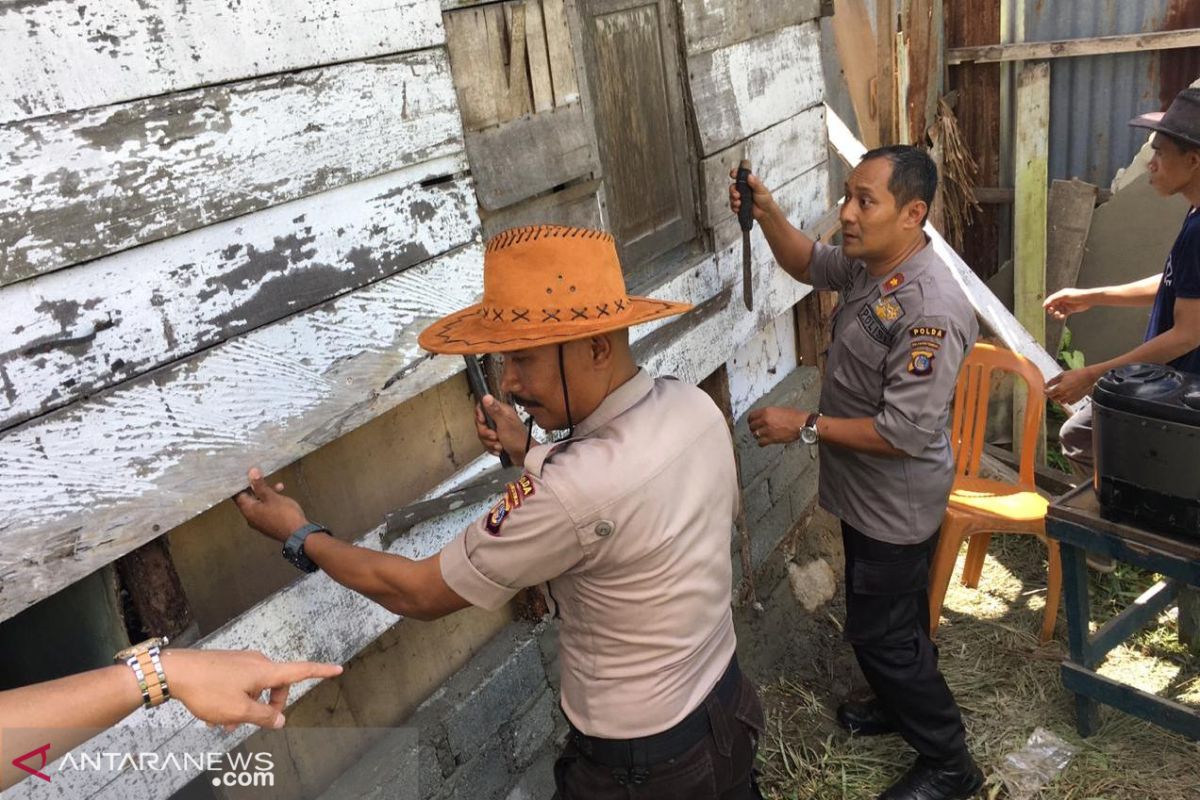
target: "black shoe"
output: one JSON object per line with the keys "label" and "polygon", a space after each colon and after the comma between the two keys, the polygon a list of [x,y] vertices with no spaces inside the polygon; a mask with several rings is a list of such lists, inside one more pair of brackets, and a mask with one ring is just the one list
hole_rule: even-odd
{"label": "black shoe", "polygon": [[919,758],[900,780],[879,796],[877,800],[964,800],[978,794],[985,782],[982,772],[968,756],[963,766],[949,767],[940,766]]}
{"label": "black shoe", "polygon": [[855,701],[846,701],[839,705],[837,711],[837,722],[852,735],[863,736],[871,736],[895,733],[897,729],[890,717],[876,698],[865,702]]}

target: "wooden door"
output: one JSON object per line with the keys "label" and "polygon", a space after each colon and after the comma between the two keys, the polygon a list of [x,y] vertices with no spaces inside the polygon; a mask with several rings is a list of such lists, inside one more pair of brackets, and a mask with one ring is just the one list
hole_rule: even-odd
{"label": "wooden door", "polygon": [[608,202],[610,226],[617,239],[626,273],[694,236],[696,232],[693,161],[685,122],[682,77],[680,73],[674,3],[669,0],[580,0],[586,71],[593,101],[594,117]]}

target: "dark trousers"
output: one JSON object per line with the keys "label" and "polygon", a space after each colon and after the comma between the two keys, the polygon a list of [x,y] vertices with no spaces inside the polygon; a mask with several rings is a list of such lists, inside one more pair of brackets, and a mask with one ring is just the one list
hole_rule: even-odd
{"label": "dark trousers", "polygon": [[842,528],[846,565],[846,615],[845,638],[852,646],[861,669],[880,703],[890,714],[900,734],[924,758],[941,764],[958,765],[968,758],[962,717],[951,692],[938,667],[938,650],[929,637],[928,573],[937,538],[936,534],[918,545],[895,545],[873,539],[843,522]]}
{"label": "dark trousers", "polygon": [[684,753],[663,763],[648,765],[640,775],[632,775],[629,769],[606,766],[590,759],[581,751],[574,734],[570,735],[555,766],[556,800],[762,800],[753,773],[758,739],[765,727],[764,712],[753,685],[742,675],[740,687],[731,703],[723,703],[713,692],[704,701],[710,725],[709,733]]}

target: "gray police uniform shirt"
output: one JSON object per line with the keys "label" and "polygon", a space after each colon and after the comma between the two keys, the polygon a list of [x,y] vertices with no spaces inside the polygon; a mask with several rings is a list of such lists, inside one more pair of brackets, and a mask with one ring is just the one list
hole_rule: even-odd
{"label": "gray police uniform shirt", "polygon": [[979,334],[975,312],[950,270],[929,244],[886,275],[873,278],[862,261],[846,257],[841,248],[816,243],[810,270],[813,287],[841,292],[818,410],[829,417],[872,418],[880,436],[909,457],[880,456],[820,443],[819,497],[822,507],[871,538],[895,544],[916,544],[930,537],[941,524],[954,476],[954,460],[947,429],[959,369]]}

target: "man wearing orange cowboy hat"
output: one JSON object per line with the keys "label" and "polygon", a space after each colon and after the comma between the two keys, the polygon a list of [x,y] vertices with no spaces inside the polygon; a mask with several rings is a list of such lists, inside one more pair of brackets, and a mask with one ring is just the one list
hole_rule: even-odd
{"label": "man wearing orange cowboy hat", "polygon": [[309,524],[298,504],[270,488],[257,470],[250,470],[251,487],[235,499],[251,526],[291,548],[291,560],[306,569],[322,568],[336,580],[404,616],[431,620],[472,604],[495,610],[524,588],[541,585],[560,625],[561,703],[572,733],[554,771],[560,799],[623,798],[740,800],[760,797],[751,772],[764,716],[754,688],[738,669],[732,618],[730,538],[739,492],[730,436],[724,416],[702,390],[674,380],[653,378],[638,368],[629,349],[628,326],[685,312],[687,305],[627,295],[613,239],[601,231],[538,225],[501,233],[486,245],[483,302],[441,319],[421,334],[420,345],[437,354],[505,353],[501,385],[546,430],[568,430],[566,440],[533,446],[509,409],[488,398],[490,411],[498,411],[501,443],[524,472],[495,506],[438,553],[420,562],[352,546]]}

